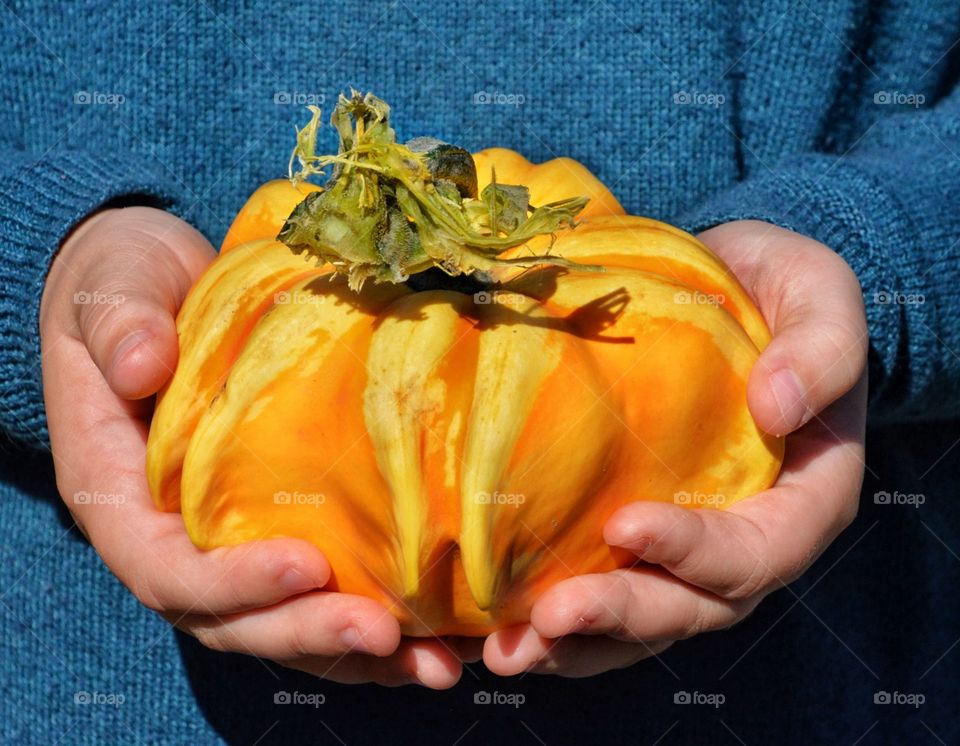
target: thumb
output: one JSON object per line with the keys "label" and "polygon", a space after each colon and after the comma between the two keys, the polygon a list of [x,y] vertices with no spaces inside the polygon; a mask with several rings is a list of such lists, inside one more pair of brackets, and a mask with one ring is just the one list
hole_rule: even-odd
{"label": "thumb", "polygon": [[199,232],[175,216],[153,208],[133,207],[115,211],[80,240],[95,242],[100,259],[86,276],[81,289],[74,295],[79,333],[93,360],[114,392],[124,399],[141,399],[158,391],[174,372],[178,356],[178,341],[175,320],[176,313],[194,280],[215,255],[213,248]]}
{"label": "thumb", "polygon": [[866,364],[868,342],[862,292],[855,274],[839,256],[830,251],[819,251],[804,257],[803,272],[783,275],[778,287],[770,291],[777,301],[762,305],[777,308],[771,323],[773,338],[752,370],[748,386],[748,405],[760,428],[774,435],[786,435],[800,427],[852,388],[858,381]]}

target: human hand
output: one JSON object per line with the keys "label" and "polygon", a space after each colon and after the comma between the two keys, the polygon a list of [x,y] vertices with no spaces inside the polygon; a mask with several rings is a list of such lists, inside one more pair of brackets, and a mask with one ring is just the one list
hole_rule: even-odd
{"label": "human hand", "polygon": [[452,687],[461,673],[461,661],[443,641],[402,639],[398,623],[384,606],[368,598],[321,591],[331,574],[323,553],[308,543],[292,539],[275,539],[208,551],[198,550],[188,539],[181,515],[157,511],[147,489],[144,467],[152,398],[173,372],[179,351],[174,317],[191,284],[216,254],[204,237],[182,220],[152,207],[103,210],[88,218],[67,237],[51,268],[43,294],[40,317],[45,402],[58,487],[75,520],[109,568],[140,601],[214,650],[247,653],[339,682],[417,683],[434,688]]}
{"label": "human hand", "polygon": [[698,237],[727,263],[760,308],[774,336],[752,371],[748,386],[748,405],[759,426],[773,435],[788,435],[785,463],[775,486],[724,511],[685,508],[658,502],[636,502],[621,508],[608,521],[603,532],[606,543],[632,551],[643,564],[627,569],[572,578],[549,589],[533,606],[530,623],[495,633],[486,640],[483,656],[488,669],[505,676],[527,671],[580,677],[624,667],[667,649],[674,641],[730,626],[746,617],[767,594],[799,577],[856,516],[864,466],[867,333],[861,289],[854,273],[836,253],[810,238],[758,221],[735,221],[704,232]]}

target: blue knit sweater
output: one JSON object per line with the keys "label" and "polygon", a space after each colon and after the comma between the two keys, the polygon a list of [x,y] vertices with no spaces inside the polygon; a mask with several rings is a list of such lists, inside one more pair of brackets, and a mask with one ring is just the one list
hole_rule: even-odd
{"label": "blue knit sweater", "polygon": [[[870,421],[900,428],[892,442],[877,488],[908,489],[907,479],[956,481],[955,455],[945,456],[953,425],[917,425],[960,415],[960,54],[960,10],[949,0],[864,2],[784,0],[508,3],[355,3],[96,2],[6,2],[0,9],[0,284],[0,427],[8,438],[1,477],[0,739],[79,742],[113,735],[124,741],[256,740],[277,719],[279,732],[328,736],[316,712],[274,712],[267,692],[283,687],[259,663],[203,652],[136,605],[69,526],[52,486],[42,394],[37,315],[45,274],[61,239],[81,218],[108,202],[153,204],[171,209],[218,244],[235,212],[255,185],[284,173],[294,125],[305,121],[304,103],[331,102],[348,86],[374,91],[393,104],[399,136],[435,135],[473,150],[500,144],[540,161],[562,154],[581,160],[609,186],[627,209],[697,231],[736,218],[764,219],[816,238],[841,253],[862,280],[870,331]],[[334,693],[351,743],[400,738],[376,731],[374,711],[417,724],[441,706],[453,725],[440,733],[449,744],[476,721],[502,715],[471,709],[471,695],[401,695],[401,708],[377,690],[334,688],[269,667],[289,684]],[[685,739],[723,737],[689,714],[663,715],[673,700],[665,694],[647,709],[631,700],[626,713],[593,712],[621,737],[650,742],[684,717]],[[860,719],[808,718],[797,704],[792,716],[803,739],[852,741],[871,724],[869,706]],[[688,674],[717,676],[736,655],[707,675],[702,664],[742,631],[690,645],[699,657]],[[581,708],[583,692],[624,686],[630,679],[613,673],[585,691],[558,682],[542,699],[567,696]],[[74,691],[125,692],[122,707],[74,705]],[[763,741],[762,717],[743,700],[742,720],[730,727]],[[648,685],[666,691],[696,688],[698,678],[683,684],[648,671]],[[817,658],[816,644],[783,665],[802,667]],[[925,520],[942,540],[956,519]],[[648,724],[639,732],[621,727],[627,713]],[[934,544],[929,566],[955,561]],[[780,647],[795,645],[803,630],[779,638]],[[830,634],[812,621],[811,640]],[[775,677],[780,671],[758,667],[756,676]]]}

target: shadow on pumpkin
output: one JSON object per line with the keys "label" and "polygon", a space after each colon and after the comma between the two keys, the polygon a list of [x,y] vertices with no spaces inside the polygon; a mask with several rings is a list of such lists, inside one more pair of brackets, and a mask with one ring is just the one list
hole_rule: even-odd
{"label": "shadow on pumpkin", "polygon": [[[594,299],[564,316],[534,316],[504,304],[497,304],[496,319],[489,318],[491,314],[481,314],[479,309],[488,307],[496,292],[515,293],[543,304],[556,292],[558,279],[568,273],[564,268],[546,267],[523,274],[523,292],[512,289],[510,284],[486,286],[469,276],[450,277],[438,269],[420,273],[429,277],[421,279],[417,274],[406,284],[414,294],[443,290],[473,297],[475,301],[459,309],[462,315],[475,320],[475,326],[480,331],[503,325],[524,325],[549,329],[588,340],[616,344],[633,344],[634,336],[607,336],[602,333],[614,327],[632,300],[626,288],[620,287]],[[373,317],[374,329],[385,319],[383,302],[389,303],[389,295],[396,293],[396,285],[369,284],[359,293],[350,289],[343,275],[322,275],[306,285],[303,289],[315,296],[346,304]],[[420,322],[426,318],[424,314],[405,308],[395,308],[389,314],[394,318]],[[452,304],[445,296],[435,296],[435,303]]]}

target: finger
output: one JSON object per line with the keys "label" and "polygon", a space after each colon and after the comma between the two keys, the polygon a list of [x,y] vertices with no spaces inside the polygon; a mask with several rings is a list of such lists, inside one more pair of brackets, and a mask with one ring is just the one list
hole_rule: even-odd
{"label": "finger", "polygon": [[195,636],[208,648],[226,652],[237,652],[277,661],[283,665],[326,679],[348,684],[373,682],[388,686],[415,684],[434,689],[446,689],[457,683],[462,670],[457,654],[440,640],[401,638],[398,622],[383,606],[367,598],[334,593],[316,593],[293,599],[269,609],[263,609],[222,619],[196,615],[174,620],[177,627]]}
{"label": "finger", "polygon": [[[150,210],[129,209],[121,211],[125,220],[113,219],[97,233],[97,241],[107,245],[114,241],[102,262],[95,263],[81,281],[81,289],[73,295],[78,331],[92,358],[116,394],[128,399],[142,398],[156,392],[167,379],[176,365],[178,349],[174,317],[194,279],[215,254],[204,237],[180,219]],[[138,217],[144,221],[137,231],[129,227]]]}
{"label": "finger", "polygon": [[[724,511],[693,509],[658,502],[635,502],[617,511],[606,524],[603,537],[609,544],[629,549],[645,562],[660,565],[680,579],[728,598],[740,598],[762,591],[775,573],[771,566],[783,564],[770,556],[770,552],[784,548],[774,546],[759,525],[730,510]],[[786,502],[790,500],[777,500],[777,490],[770,490],[753,499],[769,501]]]}
{"label": "finger", "polygon": [[[200,610],[223,614],[271,604],[286,597],[325,585],[331,572],[322,552],[310,543],[294,539],[275,539],[208,551],[196,548],[187,536],[181,515],[158,512],[151,501],[142,467],[145,456],[146,423],[132,418],[124,409],[125,404],[109,391],[89,359],[79,355],[70,369],[77,375],[76,384],[92,390],[72,407],[67,399],[71,394],[56,386],[47,386],[48,401],[59,407],[64,416],[52,419],[50,432],[59,488],[68,507],[112,571],[150,608],[181,611]],[[58,346],[50,356],[70,355],[69,346]]]}
{"label": "finger", "polygon": [[[800,427],[855,386],[866,364],[868,341],[861,289],[855,274],[839,256],[825,249],[811,250],[807,239],[780,239],[767,248],[783,259],[784,272],[769,277],[758,290],[761,307],[770,324],[773,338],[752,370],[748,385],[748,405],[760,428],[775,435],[786,435]],[[797,271],[787,271],[792,262]]]}
{"label": "finger", "polygon": [[689,509],[665,503],[637,502],[625,506],[612,515],[603,531],[607,543],[631,550],[643,561],[660,565],[678,578],[728,599],[742,599],[765,593],[795,579],[855,517],[863,471],[863,411],[866,387],[865,377],[852,392],[788,441],[787,459],[776,485],[768,491],[742,501],[725,510]]}
{"label": "finger", "polygon": [[531,624],[538,634],[546,638],[557,638],[568,634],[607,635],[624,642],[658,641],[684,639],[705,632],[729,627],[747,615],[757,603],[753,602],[731,602],[689,585],[660,570],[652,568],[633,568],[606,573],[581,576],[564,581],[549,589],[535,604],[531,613]]}
{"label": "finger", "polygon": [[156,392],[170,376],[175,368],[178,356],[174,316],[153,298],[132,295],[132,288],[119,284],[109,291],[97,291],[90,297],[119,298],[116,308],[85,304],[79,314],[80,329],[91,356],[114,392],[127,399],[139,399]]}
{"label": "finger", "polygon": [[658,655],[671,645],[670,640],[650,644],[625,642],[604,636],[571,635],[555,639],[542,637],[528,624],[492,633],[487,639],[484,649],[484,663],[491,672],[503,676],[512,676],[526,672],[576,678],[591,676],[615,669],[628,667],[641,660]]}
{"label": "finger", "polygon": [[292,661],[309,656],[336,657],[351,653],[363,653],[381,657],[390,655],[396,651],[401,639],[399,623],[384,606],[369,598],[338,593],[315,592],[289,599],[271,607],[220,617],[203,614],[192,614],[173,620],[177,627],[193,635],[209,648],[226,652],[239,652],[279,661]]}
{"label": "finger", "polygon": [[[150,503],[141,506],[126,503],[118,506],[85,506],[76,512],[105,562],[145,606],[157,611],[224,615],[271,605],[290,597],[323,587],[329,579],[331,569],[321,551],[308,542],[288,538],[265,539],[235,546],[203,550],[195,546],[186,534],[180,514],[158,513]],[[120,486],[120,494],[135,501],[133,490]],[[100,511],[95,517],[90,517],[90,510]]]}
{"label": "finger", "polygon": [[455,655],[438,640],[403,638],[397,650],[389,656],[381,658],[358,654],[350,654],[335,658],[309,657],[283,662],[285,666],[323,678],[345,684],[376,683],[384,686],[393,687],[408,685],[417,685],[436,690],[450,689],[459,681],[462,673],[462,665]]}

